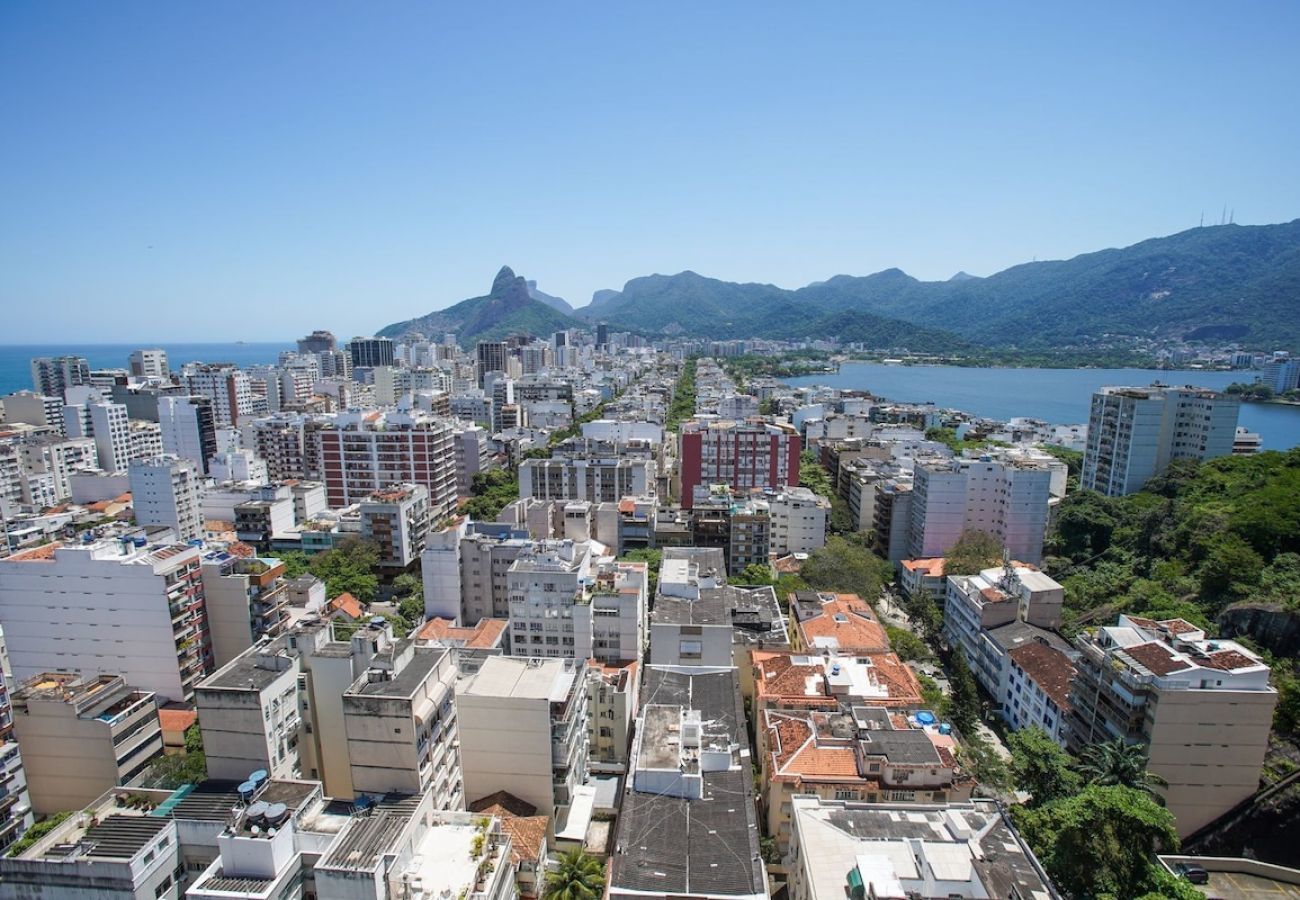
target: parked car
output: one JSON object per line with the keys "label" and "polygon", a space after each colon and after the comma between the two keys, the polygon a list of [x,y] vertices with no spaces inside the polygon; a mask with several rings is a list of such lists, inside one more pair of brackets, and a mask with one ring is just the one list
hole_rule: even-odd
{"label": "parked car", "polygon": [[1201,866],[1191,863],[1179,863],[1174,866],[1176,874],[1193,884],[1202,885],[1208,884],[1209,880],[1209,873]]}

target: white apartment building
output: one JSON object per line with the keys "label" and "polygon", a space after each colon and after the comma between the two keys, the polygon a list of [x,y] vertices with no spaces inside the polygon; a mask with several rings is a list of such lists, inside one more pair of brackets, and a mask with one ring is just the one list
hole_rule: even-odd
{"label": "white apartment building", "polygon": [[1116,497],[1141,490],[1148,480],[1164,471],[1171,461],[1179,459],[1203,460],[1231,454],[1235,436],[1240,400],[1233,396],[1191,386],[1179,388],[1156,385],[1147,388],[1129,387],[1105,387],[1093,394],[1080,487]]}
{"label": "white apartment building", "polygon": [[136,459],[129,464],[129,481],[136,524],[143,526],[154,525],[168,526],[174,530],[178,538],[185,541],[201,538],[203,534],[200,476],[198,465],[190,459],[167,456],[159,456],[149,459]]}
{"label": "white apartment building", "polygon": [[1037,726],[1058,740],[1063,740],[1070,711],[1068,692],[1075,670],[1069,645],[1055,633],[1063,619],[1064,587],[1043,573],[1023,566],[987,569],[975,576],[949,576],[944,608],[944,634],[949,646],[960,649],[977,681],[997,701],[999,714],[1015,729]]}
{"label": "white apartment building", "polygon": [[649,459],[612,456],[584,458],[526,459],[519,467],[520,497],[544,500],[581,500],[594,503],[616,502],[625,496],[639,496],[653,490],[655,482],[655,462]]}
{"label": "white apartment building", "polygon": [[149,545],[145,537],[100,540],[76,545],[47,544],[0,559],[0,610],[14,679],[25,680],[55,667],[88,677],[117,673],[137,688],[177,702],[191,697],[194,684],[211,668],[211,647],[207,631],[199,547],[168,543]]}
{"label": "white apartment building", "polygon": [[499,791],[507,791],[537,808],[539,815],[551,816],[559,832],[576,789],[586,780],[588,744],[588,685],[585,660],[493,656],[487,659],[480,670],[457,684],[455,701],[459,722],[465,793],[469,803]]}
{"label": "white apartment building", "polygon": [[208,472],[208,462],[218,451],[213,410],[213,405],[207,397],[194,395],[190,396],[162,396],[158,398],[158,421],[161,431],[161,439],[164,453],[192,460],[199,466],[201,472]]}
{"label": "white apartment building", "polygon": [[1070,694],[1069,747],[1076,753],[1090,743],[1117,739],[1147,747],[1147,768],[1168,783],[1160,791],[1175,818],[1179,835],[1185,837],[1227,812],[1258,789],[1278,693],[1269,685],[1269,667],[1253,652],[1232,640],[1210,640],[1200,628],[1182,619],[1156,621],[1122,614],[1116,624],[1081,633],[1074,642],[1081,654]]}
{"label": "white apartment building", "polygon": [[34,389],[37,393],[61,398],[68,388],[89,383],[89,365],[84,357],[70,356],[32,358],[30,367]]}
{"label": "white apartment building", "polygon": [[65,438],[53,434],[26,439],[21,445],[20,450],[23,470],[29,475],[50,475],[57,501],[71,497],[70,475],[78,469],[97,467],[97,451],[93,439],[87,437]]}
{"label": "white apartment building", "polygon": [[624,443],[639,441],[655,446],[663,445],[663,426],[652,422],[605,419],[598,419],[581,424],[581,431],[583,439],[603,442]]}
{"label": "white apartment building", "polygon": [[133,688],[118,675],[102,675],[84,678],[68,672],[41,673],[24,681],[13,693],[14,732],[22,751],[33,809],[39,816],[83,808],[112,787],[127,783],[141,773],[163,749],[156,695]]}
{"label": "white apartment building", "polygon": [[915,463],[908,529],[908,558],[944,556],[966,530],[978,530],[990,534],[1019,561],[1036,564],[1041,560],[1048,519],[1051,475],[1049,468],[1034,461],[1003,455],[984,454],[977,458],[920,458]]}
{"label": "white apartment building", "polygon": [[253,414],[253,398],[248,374],[231,364],[194,364],[184,367],[184,379],[189,392],[209,398],[212,403],[213,420],[217,427],[228,427],[240,425],[240,418]]}
{"label": "white apartment building", "polygon": [[170,373],[166,351],[160,349],[140,349],[132,352],[127,360],[131,376],[146,378],[166,378]]}
{"label": "white apartment building", "polygon": [[27,391],[18,391],[5,396],[3,400],[4,421],[8,424],[26,424],[52,427],[62,434],[67,433],[72,437],[87,436],[79,432],[72,433],[67,431],[64,410],[64,400],[61,392],[56,395],[49,395]]}
{"label": "white apartment building", "polygon": [[647,606],[647,567],[641,563],[618,563],[608,556],[606,547],[593,541],[550,540],[537,542],[522,551],[508,570],[510,641],[513,655],[562,658],[597,659],[609,663],[639,659],[645,646]]}
{"label": "white apartment building", "polygon": [[516,558],[533,544],[526,532],[504,524],[469,522],[462,518],[442,531],[429,534],[422,559],[426,616],[449,619],[471,627],[484,618],[508,619],[510,615],[508,573]]}
{"label": "white apartment building", "polygon": [[778,492],[769,493],[762,497],[767,506],[770,520],[769,529],[770,552],[783,556],[792,553],[810,553],[825,546],[826,540],[827,522],[831,507],[830,500],[802,487],[790,487]]}
{"label": "white apartment building", "polygon": [[96,444],[99,468],[110,473],[125,471],[132,457],[132,445],[131,422],[125,405],[113,403],[91,403],[86,405],[86,414],[90,420],[91,434]]}

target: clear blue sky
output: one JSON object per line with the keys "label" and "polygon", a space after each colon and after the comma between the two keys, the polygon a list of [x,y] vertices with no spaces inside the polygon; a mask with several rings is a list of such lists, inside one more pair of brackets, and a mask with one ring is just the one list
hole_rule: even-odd
{"label": "clear blue sky", "polygon": [[1240,224],[1284,221],[1300,216],[1299,3],[1016,4],[740,3],[394,3],[5,3],[0,9],[0,342],[281,339],[321,326],[348,337],[485,292],[503,262],[576,305],[637,275],[692,269],[715,277],[796,286],[838,273],[864,274],[895,265],[921,278],[945,278],[960,269],[983,275],[1032,258],[1058,258],[1185,229],[1231,205]]}

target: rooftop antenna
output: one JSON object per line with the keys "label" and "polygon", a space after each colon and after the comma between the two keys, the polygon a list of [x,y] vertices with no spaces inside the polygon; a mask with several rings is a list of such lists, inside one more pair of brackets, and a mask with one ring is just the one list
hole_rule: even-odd
{"label": "rooftop antenna", "polygon": [[1221,218],[1220,225],[1226,224],[1227,218],[1227,208],[1225,203],[1221,214]]}
{"label": "rooftop antenna", "polygon": [[1200,223],[1199,227],[1204,227],[1204,212],[1202,209],[1200,217]]}
{"label": "rooftop antenna", "polygon": [[1229,224],[1235,224],[1235,209],[1230,211],[1229,218]]}

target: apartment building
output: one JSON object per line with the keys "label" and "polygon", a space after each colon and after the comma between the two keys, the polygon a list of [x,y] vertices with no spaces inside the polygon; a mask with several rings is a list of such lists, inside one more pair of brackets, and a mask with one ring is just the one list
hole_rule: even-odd
{"label": "apartment building", "polygon": [[801,708],[834,711],[844,704],[867,705],[905,712],[919,709],[922,701],[920,684],[911,669],[892,651],[867,654],[838,654],[826,651],[818,655],[797,653],[786,649],[752,649],[745,655],[746,671],[741,674],[742,687],[756,710]]}
{"label": "apartment building", "polygon": [[485,429],[475,426],[458,425],[453,432],[453,447],[454,451],[457,493],[461,496],[470,496],[474,475],[490,470],[492,463],[492,453],[490,436]]}
{"label": "apartment building", "polygon": [[321,470],[330,506],[336,508],[362,501],[375,491],[397,484],[419,484],[428,490],[429,515],[435,522],[453,512],[456,499],[456,480],[452,428],[447,421],[413,413],[371,413],[364,414],[341,414],[319,431]]}
{"label": "apartment building", "polygon": [[245,442],[266,465],[268,478],[272,481],[278,481],[308,477],[308,471],[315,468],[316,462],[308,462],[304,441],[305,423],[301,416],[288,414],[253,420],[242,429]]}
{"label": "apartment building", "polygon": [[66,422],[65,403],[62,393],[50,395],[28,391],[19,391],[6,395],[3,399],[4,420],[8,425],[25,424],[54,429],[58,434],[66,434],[71,437],[88,437],[88,431],[69,431]]}
{"label": "apartment building", "polygon": [[1105,387],[1092,395],[1086,447],[1079,486],[1115,497],[1140,491],[1148,480],[1164,471],[1171,461],[1181,459],[1204,460],[1232,453],[1240,402],[1235,396],[1189,386],[1180,388],[1157,385],[1149,387]]}
{"label": "apartment building", "polygon": [[1030,898],[1059,900],[1059,895],[1042,867],[997,801],[989,800],[926,804],[852,801],[801,795],[792,799],[788,889],[791,900],[841,900],[846,897],[897,898]]}
{"label": "apartment building", "polygon": [[199,716],[209,777],[243,782],[251,772],[261,770],[278,779],[292,779],[300,776],[300,756],[298,749],[302,721],[297,703],[299,669],[295,659],[276,644],[262,644],[241,654],[220,668],[198,685],[195,692],[195,705]]}
{"label": "apartment building", "polygon": [[913,494],[913,478],[909,475],[876,481],[873,486],[871,529],[874,534],[873,550],[895,564],[915,554],[910,554],[910,541]]}
{"label": "apartment building", "polygon": [[189,364],[184,367],[183,378],[189,393],[208,398],[211,402],[213,421],[216,428],[227,428],[241,424],[241,419],[254,414],[253,396],[248,374],[232,364],[219,363],[215,364]]}
{"label": "apartment building", "polygon": [[94,402],[84,406],[90,425],[90,435],[95,441],[99,468],[110,473],[125,471],[133,456],[131,422],[125,404]]}
{"label": "apartment building", "polygon": [[764,498],[770,519],[770,551],[783,556],[792,553],[811,553],[825,546],[828,520],[831,508],[830,500],[802,487],[791,487],[786,489],[765,494]]}
{"label": "apartment building", "polygon": [[373,368],[383,366],[392,366],[395,362],[395,348],[392,340],[384,337],[354,337],[347,345],[351,357],[352,367],[357,368]]}
{"label": "apartment building", "polygon": [[814,795],[826,800],[905,803],[944,803],[969,799],[975,781],[956,761],[956,740],[934,728],[916,727],[907,717],[879,707],[847,704],[826,710],[802,709],[795,703],[786,710],[764,709],[758,714],[761,802],[767,834],[774,838],[782,855],[790,849],[792,804],[796,796]]}
{"label": "apartment building", "polygon": [[507,347],[504,342],[492,341],[479,341],[476,346],[476,369],[479,388],[485,388],[488,374],[493,373],[505,373],[507,368]]}
{"label": "apartment building", "polygon": [[[9,691],[4,679],[0,677],[0,853],[22,835],[35,820],[20,749],[14,737],[13,714]],[[3,643],[0,639],[0,655],[4,652]]]}
{"label": "apartment building", "polygon": [[88,384],[90,380],[88,361],[83,357],[65,356],[32,358],[30,365],[33,387],[36,393],[48,396],[62,398],[68,388]]}
{"label": "apartment building", "polygon": [[88,676],[115,672],[137,688],[170,700],[188,700],[195,684],[213,666],[201,572],[201,549],[183,544],[150,542],[142,531],[116,539],[102,539],[74,545],[57,542],[17,553],[0,561],[0,610],[14,678],[23,681],[48,670],[51,665]]}
{"label": "apartment building", "polygon": [[167,356],[163,349],[143,349],[132,351],[128,358],[128,366],[130,374],[135,377],[160,379],[168,377],[170,373]]}
{"label": "apartment building", "polygon": [[178,900],[183,894],[184,869],[181,858],[178,822],[168,817],[151,815],[148,811],[120,807],[117,801],[122,794],[114,791],[96,799],[89,807],[69,817],[17,855],[0,857],[0,899],[5,900],[28,900],[33,897],[92,897],[98,900]]}
{"label": "apartment building", "polygon": [[420,558],[430,526],[429,493],[423,485],[407,483],[394,485],[371,493],[360,505],[361,537],[379,547],[378,565],[391,576],[412,569]]}
{"label": "apartment building", "polygon": [[157,456],[150,458],[133,460],[129,465],[128,474],[136,525],[144,526],[163,526],[171,528],[179,539],[186,541],[202,538],[203,520],[201,501],[200,469],[193,460],[172,456]]}
{"label": "apartment building", "polygon": [[52,433],[26,437],[18,447],[22,470],[28,478],[39,476],[48,476],[57,502],[71,497],[70,475],[77,470],[97,467],[97,452],[92,438],[68,438]]}
{"label": "apartment building", "polygon": [[767,503],[757,496],[744,495],[738,496],[725,485],[713,485],[706,489],[702,486],[696,488],[694,502],[689,513],[692,541],[694,547],[721,549],[725,555],[727,571],[734,578],[750,565],[768,566],[771,550],[771,520]]}
{"label": "apartment building", "polygon": [[137,777],[162,751],[162,738],[155,694],[132,687],[119,675],[101,675],[84,678],[71,672],[43,672],[24,680],[12,694],[14,733],[23,755],[28,788],[34,812],[41,816],[85,807],[109,789]]}
{"label": "apartment building", "polygon": [[655,462],[649,459],[612,456],[603,457],[532,459],[525,460],[519,465],[520,497],[542,500],[580,500],[593,503],[617,502],[626,496],[642,495],[653,489],[655,480]]}
{"label": "apartment building", "polygon": [[284,632],[290,622],[291,592],[284,579],[285,565],[277,559],[236,556],[225,550],[209,550],[203,554],[201,572],[209,631],[215,667],[222,667],[266,637],[275,638]]}
{"label": "apartment building", "polygon": [[798,434],[789,426],[756,421],[744,422],[710,419],[695,419],[682,424],[679,439],[680,498],[687,509],[694,501],[695,488],[699,485],[726,484],[739,493],[755,488],[781,489],[798,485],[801,444]]}
{"label": "apartment building", "polygon": [[550,817],[560,831],[577,788],[585,782],[588,768],[588,684],[585,660],[529,658],[504,656],[487,658],[479,672],[457,683],[455,703],[459,720],[465,795],[471,802],[503,790],[534,806],[540,814]]}
{"label": "apartment building", "polygon": [[209,462],[218,452],[216,425],[212,402],[208,397],[199,395],[161,396],[157,398],[157,412],[163,453],[191,460],[196,463],[202,473],[208,473]]}
{"label": "apartment building", "polygon": [[1063,620],[1064,588],[1050,577],[1030,567],[1008,562],[1003,568],[989,568],[974,576],[949,576],[944,608],[944,636],[950,646],[961,650],[977,681],[997,701],[1000,714],[1014,728],[1037,726],[1059,739],[1063,736],[1069,711],[1068,686],[1073,673],[1072,649],[1056,632]]}
{"label": "apartment building", "polygon": [[917,459],[914,470],[909,528],[908,557],[940,557],[954,545],[965,530],[978,530],[994,536],[1016,559],[1035,564],[1041,560],[1048,519],[1051,470],[1031,459],[1002,455],[984,454],[977,458],[944,459],[931,457]]}
{"label": "apartment building", "polygon": [[1253,652],[1233,640],[1209,640],[1203,630],[1182,619],[1157,621],[1121,614],[1117,623],[1080,634],[1074,641],[1078,652],[1077,673],[1070,689],[1069,747],[1077,753],[1090,743],[1118,739],[1147,748],[1147,768],[1168,783],[1160,791],[1176,820],[1180,836],[1185,836],[1214,820],[1257,790],[1278,693],[1269,685],[1269,667]]}
{"label": "apartment building", "polygon": [[343,695],[342,706],[353,792],[358,795],[381,796],[394,793],[407,795],[429,793],[434,810],[464,810],[465,795],[461,772],[454,686],[457,673],[450,650],[425,646],[412,639],[388,644],[372,656],[366,669]]}
{"label": "apartment building", "polygon": [[637,724],[623,791],[616,842],[608,864],[608,896],[614,900],[692,896],[725,900],[764,900],[767,896],[767,876],[759,850],[759,831],[754,799],[754,784],[745,732],[745,719],[736,672],[733,668],[682,668],[651,666],[644,671]]}
{"label": "apartment building", "polygon": [[625,774],[628,762],[632,730],[637,716],[640,685],[641,665],[636,661],[611,664],[590,661],[587,670],[589,707],[588,716],[589,769],[594,774]]}
{"label": "apartment building", "polygon": [[510,615],[508,576],[511,565],[533,543],[526,532],[504,524],[469,522],[462,518],[442,530],[429,535],[421,559],[426,618],[440,617],[471,626],[483,619],[508,619]]}

